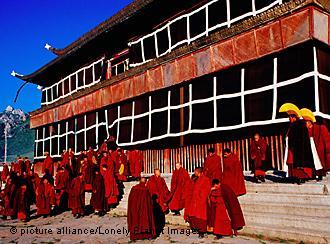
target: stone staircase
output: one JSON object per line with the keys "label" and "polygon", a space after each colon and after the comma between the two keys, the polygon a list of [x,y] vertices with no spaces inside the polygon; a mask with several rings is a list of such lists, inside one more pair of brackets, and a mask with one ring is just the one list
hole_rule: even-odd
{"label": "stone staircase", "polygon": [[[297,242],[330,243],[330,197],[329,193],[330,187],[330,176],[321,182],[311,182],[301,185],[278,183],[267,181],[261,184],[246,182],[247,190],[247,194],[238,198],[242,207],[246,222],[246,227],[238,233],[245,235],[251,235],[276,240],[283,241],[291,240]],[[109,213],[118,216],[126,216],[128,196],[130,189],[138,182],[124,182],[124,194],[118,206]],[[174,216],[169,213],[166,217],[166,222],[175,225],[188,225],[184,221],[182,216]],[[170,175],[165,175],[166,183],[170,186]]]}

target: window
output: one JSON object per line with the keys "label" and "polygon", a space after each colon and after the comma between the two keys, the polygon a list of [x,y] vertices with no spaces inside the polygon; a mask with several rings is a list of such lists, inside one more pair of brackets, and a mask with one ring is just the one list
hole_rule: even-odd
{"label": "window", "polygon": [[178,43],[183,41],[187,39],[187,19],[185,18],[181,18],[183,19],[177,20],[177,21],[172,23],[170,26],[171,42],[172,46],[176,45]]}
{"label": "window", "polygon": [[146,38],[143,40],[144,47],[144,51],[145,59],[147,60],[156,58],[155,42],[154,37],[155,36],[151,36]]}
{"label": "window", "polygon": [[245,121],[247,122],[260,121],[270,120],[272,119],[273,107],[273,90],[269,90],[260,93],[256,93],[247,95],[246,94],[244,98],[245,106]]}
{"label": "window", "polygon": [[192,105],[192,129],[206,129],[213,128],[214,126],[214,114],[213,101],[211,102],[196,104]]}
{"label": "window", "polygon": [[208,11],[210,12],[208,13],[209,19],[209,26],[210,28],[222,23],[225,23],[227,20],[227,13],[226,0],[220,0],[216,2],[215,2],[210,5]]}
{"label": "window", "polygon": [[231,19],[234,19],[239,17],[247,13],[252,12],[252,1],[250,0],[243,0],[245,1],[239,0],[230,0],[230,13]]}
{"label": "window", "polygon": [[274,72],[273,70],[274,62],[272,57],[267,57],[254,62],[246,66],[245,70],[244,81],[244,86],[245,90],[250,90],[254,89],[259,88],[273,84],[273,78]]}
{"label": "window", "polygon": [[166,27],[164,29],[156,33],[157,38],[158,50],[159,55],[165,53],[166,53],[169,48],[168,32]]}
{"label": "window", "polygon": [[241,69],[237,67],[236,67],[223,71],[216,75],[217,85],[217,95],[236,93],[241,91]]}
{"label": "window", "polygon": [[242,123],[241,116],[242,118],[241,103],[241,97],[234,97],[236,98],[223,99],[217,100],[217,126],[227,126],[238,125]]}
{"label": "window", "polygon": [[206,14],[205,9],[202,9],[196,13],[189,18],[190,24],[190,38],[193,38],[203,33],[205,33],[206,29]]}

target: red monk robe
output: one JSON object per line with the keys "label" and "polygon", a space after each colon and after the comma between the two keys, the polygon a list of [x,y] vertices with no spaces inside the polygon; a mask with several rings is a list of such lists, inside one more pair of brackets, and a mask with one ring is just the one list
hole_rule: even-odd
{"label": "red monk robe", "polygon": [[198,230],[200,237],[203,237],[207,230],[207,215],[208,197],[211,187],[211,183],[208,177],[203,174],[201,168],[197,168],[195,171],[195,176],[197,177],[194,181],[193,185],[192,194],[190,201],[188,213],[188,221],[192,229]]}
{"label": "red monk robe", "polygon": [[36,201],[37,211],[37,215],[42,215],[46,216],[50,214],[51,212],[52,206],[55,205],[55,192],[54,187],[50,184],[46,178],[43,178],[41,183],[39,185],[36,190]]}
{"label": "red monk robe", "polygon": [[9,175],[9,168],[7,164],[6,163],[3,165],[3,169],[1,175],[1,180],[2,182],[6,182],[7,178]]}
{"label": "red monk robe", "polygon": [[91,202],[90,200],[91,205],[94,209],[96,213],[103,213],[103,211],[107,210],[105,194],[105,187],[104,180],[98,169],[95,169],[95,172],[94,177],[92,183],[92,191]]}
{"label": "red monk robe", "polygon": [[329,133],[327,127],[323,125],[320,125],[315,123],[308,127],[308,129],[309,137],[313,137],[314,142],[316,147],[316,150],[322,165],[323,169],[323,170],[320,175],[325,175],[328,170],[329,172],[330,168],[330,162],[326,155],[330,153],[330,145],[329,148],[327,147],[330,142]]}
{"label": "red monk robe", "polygon": [[128,164],[126,155],[125,155],[121,149],[119,149],[118,148],[117,153],[118,151],[117,156],[115,159],[115,170],[117,177],[118,180],[121,181],[125,181],[127,180],[128,172]]}
{"label": "red monk robe", "polygon": [[69,192],[69,208],[73,209],[72,210],[72,213],[74,217],[79,217],[84,214],[85,199],[85,195],[83,177],[81,173],[79,173],[77,177],[76,177],[72,180]]}
{"label": "red monk robe", "polygon": [[25,162],[25,167],[26,171],[25,171],[28,175],[32,169],[31,168],[31,163],[29,159],[27,158],[25,158],[24,164]]}
{"label": "red monk robe", "polygon": [[94,151],[92,147],[89,147],[89,150],[87,152],[87,157],[88,161],[92,162],[93,160],[93,155],[96,159],[97,157],[97,152]]}
{"label": "red monk robe", "polygon": [[155,171],[155,175],[151,176],[147,182],[147,188],[148,188],[151,195],[152,196],[156,195],[157,196],[157,200],[156,201],[159,205],[164,213],[167,212],[168,208],[165,204],[169,191],[165,181],[163,177],[160,176],[160,171],[156,169]]}
{"label": "red monk robe", "polygon": [[230,151],[229,149],[225,149],[224,152],[223,173],[222,184],[224,184],[231,187],[234,192],[238,196],[246,194],[246,190],[243,172],[241,164],[237,156]]}
{"label": "red monk robe", "polygon": [[12,179],[10,178],[9,178],[3,191],[4,199],[4,208],[3,215],[5,218],[15,216],[16,214],[12,204],[11,203],[11,199],[15,198],[14,197],[16,185],[12,183]]}
{"label": "red monk robe", "polygon": [[81,168],[81,172],[82,172],[84,178],[85,188],[86,191],[91,191],[92,189],[92,183],[94,175],[93,176],[94,164],[92,162],[87,160],[87,156],[84,156]]}
{"label": "red monk robe", "polygon": [[211,147],[208,151],[208,155],[204,163],[204,175],[208,177],[212,182],[213,179],[217,179],[221,180],[222,176],[222,171],[221,160],[220,156],[216,155],[214,149],[212,148]]}
{"label": "red monk robe", "polygon": [[117,204],[118,202],[118,198],[119,192],[116,180],[115,180],[113,168],[114,168],[113,162],[110,161],[108,157],[103,157],[101,161],[101,165],[100,172],[103,177],[104,181],[105,189],[105,194],[106,202],[108,206],[110,205]]}
{"label": "red monk robe", "polygon": [[264,167],[264,163],[266,159],[267,147],[268,146],[266,141],[262,138],[261,138],[259,134],[255,134],[250,146],[250,153],[254,166],[254,176],[262,181],[264,181],[265,173]]}
{"label": "red monk robe", "polygon": [[26,182],[22,182],[18,188],[17,187],[16,193],[13,200],[13,207],[16,214],[17,212],[17,218],[23,221],[27,221],[29,217],[30,211],[30,203],[31,205],[30,199],[31,199]]}
{"label": "red monk robe", "polygon": [[129,158],[129,162],[130,172],[133,178],[138,178],[141,176],[141,172],[145,171],[144,170],[143,161],[143,155],[141,151],[137,150],[133,150],[128,153]]}
{"label": "red monk robe", "polygon": [[45,153],[46,157],[43,162],[43,163],[42,167],[43,166],[42,170],[43,174],[45,174],[45,170],[47,169],[50,175],[53,176],[54,176],[54,165],[53,160],[49,154],[50,153]]}
{"label": "red monk robe", "polygon": [[58,206],[61,210],[65,210],[67,208],[68,204],[68,194],[70,183],[70,179],[69,172],[65,169],[60,167],[58,170],[56,177],[55,184],[55,189],[56,193],[55,194],[56,202],[56,206]]}
{"label": "red monk robe", "polygon": [[139,240],[148,239],[156,237],[156,232],[154,220],[152,200],[150,193],[148,189],[145,184],[146,180],[145,178],[142,178],[139,184],[133,186],[129,194],[127,212],[127,217],[128,229],[130,233],[130,240],[132,241]]}
{"label": "red monk robe", "polygon": [[223,197],[222,191],[219,182],[213,186],[210,193],[209,198],[208,219],[207,223],[209,232],[213,232],[216,236],[230,236],[233,234],[231,225],[231,221],[229,217],[225,203]]}
{"label": "red monk robe", "polygon": [[187,194],[189,194],[191,190],[191,185],[192,183],[190,177],[188,173],[182,166],[180,163],[176,163],[176,168],[174,171],[172,175],[171,184],[171,191],[167,201],[169,205],[170,210],[174,212],[178,215],[180,210],[181,210],[185,207],[187,200],[191,200],[187,197]]}

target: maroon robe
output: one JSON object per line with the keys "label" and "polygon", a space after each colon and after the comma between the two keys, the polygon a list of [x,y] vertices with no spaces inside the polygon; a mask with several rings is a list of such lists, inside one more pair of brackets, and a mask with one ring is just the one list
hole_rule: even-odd
{"label": "maroon robe", "polygon": [[54,168],[53,159],[48,155],[47,155],[43,162],[43,174],[45,174],[45,170],[48,169],[50,175],[53,176],[54,174]]}
{"label": "maroon robe", "polygon": [[154,220],[153,209],[152,201],[150,193],[148,189],[144,183],[140,183],[134,186],[133,186],[129,194],[127,212],[127,217],[128,229],[130,233],[130,237],[131,241],[146,239],[148,239],[156,237],[156,232]]}
{"label": "maroon robe", "polygon": [[104,179],[100,173],[96,173],[98,174],[94,174],[94,177],[92,183],[92,190],[91,205],[94,209],[96,211],[101,211],[106,210],[106,206],[105,189]]}
{"label": "maroon robe", "polygon": [[211,156],[207,156],[207,157],[204,163],[204,172],[203,170],[204,175],[208,177],[212,182],[213,179],[217,179],[221,180],[222,176],[222,171],[221,160],[220,156],[214,154]]}
{"label": "maroon robe", "polygon": [[57,172],[55,183],[55,187],[56,193],[55,192],[56,201],[56,205],[59,206],[64,206],[68,205],[64,203],[63,204],[64,196],[68,194],[70,183],[70,179],[69,172],[65,169],[62,171]]}
{"label": "maroon robe", "polygon": [[82,179],[78,176],[72,180],[70,189],[69,194],[69,208],[73,209],[72,210],[72,213],[73,215],[78,214],[83,214],[84,212],[85,200],[84,183]]}
{"label": "maroon robe", "polygon": [[169,193],[169,191],[165,181],[163,177],[160,176],[158,177],[154,175],[150,177],[147,183],[147,188],[148,188],[151,195],[151,196],[156,195],[157,197],[157,202],[160,206],[163,212],[166,212],[168,209],[167,205],[166,207],[165,205],[167,197]]}
{"label": "maroon robe", "polygon": [[264,139],[260,138],[259,141],[252,140],[250,147],[250,152],[251,158],[253,162],[254,166],[254,175],[257,176],[265,176],[264,163],[265,159],[266,161],[267,146],[268,146],[266,141]]}
{"label": "maroon robe", "polygon": [[211,187],[211,183],[210,179],[203,174],[202,174],[194,181],[193,186],[192,193],[189,206],[188,215],[188,222],[189,222],[192,229],[196,229],[200,232],[204,233],[206,232],[207,222],[207,214],[208,198],[210,191]]}
{"label": "maroon robe", "polygon": [[94,164],[90,161],[83,161],[82,167],[81,171],[83,175],[85,185],[85,189],[86,191],[90,191],[92,188],[92,183],[94,175],[93,176]]}
{"label": "maroon robe", "polygon": [[313,124],[313,128],[308,129],[309,136],[314,138],[313,139],[316,147],[317,152],[323,168],[324,172],[325,174],[325,172],[330,170],[330,162],[328,162],[327,156],[330,152],[330,148],[327,148],[327,142],[329,145],[330,141],[329,134],[328,130],[326,126],[317,124]]}
{"label": "maroon robe", "polygon": [[15,191],[16,186],[12,183],[11,184],[11,180],[8,181],[3,191],[4,195],[4,209],[3,216],[5,216],[7,217],[16,215],[14,208],[12,204],[10,204],[11,199],[15,198],[14,197]]}
{"label": "maroon robe", "polygon": [[169,207],[171,211],[179,211],[185,208],[186,203],[189,198],[187,198],[187,194],[189,194],[189,190],[191,190],[191,181],[190,177],[188,173],[185,169],[181,167],[179,170],[175,169],[172,175],[171,184],[171,191],[169,196],[167,202],[169,202]]}
{"label": "maroon robe", "polygon": [[131,175],[135,178],[139,178],[141,176],[141,172],[145,171],[144,170],[143,167],[143,157],[142,152],[141,152],[138,150],[134,150],[129,152],[129,163],[130,171]]}
{"label": "maroon robe", "polygon": [[228,213],[231,220],[231,225],[236,235],[236,231],[244,227],[245,226],[245,222],[242,210],[239,202],[235,193],[231,188],[231,187],[224,184],[221,184],[221,188],[222,194],[227,210]]}
{"label": "maroon robe", "polygon": [[27,190],[27,185],[23,184],[17,188],[13,201],[13,207],[16,214],[17,212],[17,215],[18,219],[23,220],[27,220],[28,216],[29,218],[30,205],[31,201],[28,189]]}
{"label": "maroon robe", "polygon": [[223,172],[222,184],[224,184],[231,187],[234,192],[238,196],[246,194],[246,190],[243,172],[241,164],[238,158],[235,154],[231,153],[229,156],[224,158],[223,167],[224,167]]}
{"label": "maroon robe", "polygon": [[1,174],[1,181],[4,182],[6,181],[7,177],[9,174],[9,168],[7,164],[4,164],[3,166],[3,170]]}
{"label": "maroon robe", "polygon": [[218,188],[212,189],[209,196],[209,200],[208,217],[207,224],[210,232],[213,232],[215,235],[230,236],[233,234],[232,230],[231,221],[228,214],[226,206],[224,201],[221,187],[219,186]]}
{"label": "maroon robe", "polygon": [[105,189],[105,196],[107,205],[117,204],[118,202],[118,198],[119,192],[118,188],[117,183],[114,176],[113,170],[109,169],[109,167],[105,170],[101,169],[103,168],[101,166],[100,172],[103,177],[104,181]]}
{"label": "maroon robe", "polygon": [[36,190],[36,198],[37,214],[40,215],[48,215],[51,213],[51,209],[52,205],[55,205],[55,194],[54,187],[49,183],[44,184],[43,182],[41,183],[40,183]]}
{"label": "maroon robe", "polygon": [[97,153],[92,149],[91,149],[87,151],[87,155],[88,161],[92,162],[93,160],[93,156],[97,158]]}

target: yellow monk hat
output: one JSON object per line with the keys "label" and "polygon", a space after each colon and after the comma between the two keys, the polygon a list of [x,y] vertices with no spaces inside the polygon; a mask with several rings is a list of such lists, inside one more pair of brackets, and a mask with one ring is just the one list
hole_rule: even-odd
{"label": "yellow monk hat", "polygon": [[310,109],[304,108],[303,107],[300,111],[301,115],[302,116],[304,120],[309,120],[313,122],[314,124],[316,121],[316,119],[313,113]]}
{"label": "yellow monk hat", "polygon": [[280,107],[279,112],[285,112],[289,115],[296,115],[297,117],[301,117],[301,114],[299,108],[295,105],[291,103],[286,103],[284,104]]}

